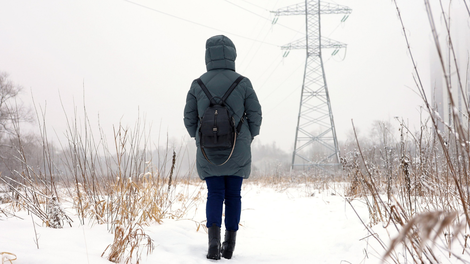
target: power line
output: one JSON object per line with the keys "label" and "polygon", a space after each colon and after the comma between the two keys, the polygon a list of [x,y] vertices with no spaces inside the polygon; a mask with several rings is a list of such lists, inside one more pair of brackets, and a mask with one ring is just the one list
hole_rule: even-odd
{"label": "power line", "polygon": [[[245,67],[245,69],[248,69],[251,64],[251,63],[254,59],[258,53],[262,45],[260,43],[257,48],[253,56],[249,56],[250,59]],[[260,39],[261,34],[264,30],[265,27],[267,23],[267,21],[264,21],[264,23],[256,38],[259,39]],[[269,34],[269,30],[268,32],[267,30],[263,38],[262,37],[262,41],[266,41],[265,40]],[[252,43],[249,50],[248,55],[254,47],[255,46],[255,42],[252,42]]]}
{"label": "power line", "polygon": [[[260,15],[245,8],[232,2],[228,0],[225,1],[243,10],[261,18],[269,21],[273,24],[274,21],[270,19]],[[281,24],[275,23],[275,24],[293,31],[299,33],[304,34],[304,32],[302,32],[287,26]]]}
{"label": "power line", "polygon": [[[298,72],[299,69],[302,65],[303,67],[304,62],[302,62],[299,66],[294,69],[282,82],[265,97],[264,96],[263,100],[266,100],[284,84],[287,80],[291,78],[294,73]],[[266,80],[270,79],[272,75],[278,67],[282,61],[281,59],[281,61],[271,73]],[[263,83],[262,87],[266,84],[264,83]]]}
{"label": "power line", "polygon": [[244,36],[213,27],[206,25],[177,16],[157,9],[141,4],[128,0],[124,0],[124,1],[149,10],[155,12],[174,18],[180,20],[196,25],[210,29],[218,31],[225,33],[242,38],[260,43],[277,47],[281,47],[278,45],[262,41]]}
{"label": "power line", "polygon": [[291,96],[301,88],[301,86],[296,87],[298,88],[293,89],[291,93],[282,99],[280,102],[270,109],[266,111],[266,113],[267,115],[271,113],[275,110]]}
{"label": "power line", "polygon": [[245,0],[241,0],[244,2],[248,4],[263,10],[266,11],[268,11],[269,13],[270,10],[263,7],[250,2]]}
{"label": "power line", "polygon": [[[225,1],[249,13],[261,18],[266,22],[270,22],[271,26],[271,30],[276,23],[272,20],[241,6],[232,2],[228,0]],[[246,70],[249,66],[250,66],[253,59],[259,51],[261,47],[262,46],[258,46],[255,52],[255,55],[251,57],[250,61],[248,63],[245,67]],[[255,4],[253,4],[247,1],[243,0],[245,2],[251,5],[261,9],[269,12],[269,10],[265,8]],[[284,27],[297,33],[296,35],[300,33],[303,34],[303,32],[298,31],[292,28],[279,24],[277,25]],[[264,36],[262,43],[266,39],[269,33],[268,31]],[[250,52],[253,49],[254,45],[253,43],[250,48]],[[261,31],[258,35],[258,39],[261,34]],[[262,28],[263,30],[264,28],[264,24]]]}

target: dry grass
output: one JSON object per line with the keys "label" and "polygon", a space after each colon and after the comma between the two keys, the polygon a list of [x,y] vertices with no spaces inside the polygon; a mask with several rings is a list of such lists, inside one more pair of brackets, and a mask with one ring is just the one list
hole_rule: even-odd
{"label": "dry grass", "polygon": [[[147,235],[142,227],[138,224],[132,224],[124,226],[118,225],[114,231],[114,238],[113,243],[106,248],[102,254],[102,257],[108,250],[109,252],[107,259],[112,262],[117,263],[139,263],[142,254],[142,250],[146,249],[146,254],[151,254],[154,248],[153,240]],[[143,245],[144,249],[141,248]]]}
{"label": "dry grass", "polygon": [[[470,157],[469,138],[470,110],[466,94],[463,90],[464,77],[469,70],[459,68],[454,48],[449,24],[452,19],[450,11],[440,0],[433,8],[429,0],[424,0],[424,7],[427,13],[436,50],[440,61],[445,90],[449,98],[452,121],[450,126],[441,118],[426,95],[426,90],[432,90],[423,85],[408,37],[408,33],[402,19],[399,7],[396,1],[392,1],[395,6],[414,70],[413,74],[418,92],[430,117],[423,118],[420,131],[412,132],[399,119],[400,129],[400,141],[363,147],[356,136],[356,150],[347,153],[343,159],[350,184],[347,194],[350,199],[360,199],[365,201],[369,210],[370,222],[364,225],[379,243],[384,244],[369,227],[381,223],[387,228],[394,228],[398,233],[386,250],[383,260],[400,264],[400,256],[408,256],[416,263],[441,263],[436,256],[435,249],[448,252],[448,257],[454,257],[460,261],[467,262],[468,256],[467,243],[469,235],[470,223],[468,208],[470,201]],[[460,114],[453,95],[460,92],[464,112]],[[438,33],[436,26],[439,22],[444,24],[446,31]],[[398,245],[402,245],[404,250],[400,253]],[[443,124],[444,130],[438,129]],[[449,58],[443,58],[446,53]]]}
{"label": "dry grass", "polygon": [[[0,209],[0,215],[10,217],[20,210],[26,210],[40,219],[46,226],[60,228],[72,220],[60,206],[64,202],[71,202],[82,226],[87,222],[105,225],[114,236],[113,242],[101,254],[112,262],[139,263],[142,254],[152,252],[154,245],[152,240],[145,232],[145,226],[154,223],[161,223],[164,218],[176,219],[191,218],[188,213],[197,210],[204,198],[202,182],[180,172],[181,161],[186,159],[179,153],[188,153],[184,148],[166,145],[152,150],[148,149],[152,144],[144,124],[138,119],[134,129],[117,126],[113,131],[114,144],[109,148],[106,143],[106,136],[101,128],[96,141],[85,111],[83,121],[68,117],[67,142],[57,151],[48,141],[44,118],[38,118],[42,152],[40,165],[34,164],[27,154],[25,140],[21,136],[18,124],[14,124],[16,160],[21,166],[14,169],[9,177],[0,174],[0,182],[8,187],[9,198],[1,198],[9,205]],[[347,201],[361,199],[367,206],[369,213],[369,221],[363,225],[384,249],[383,262],[401,263],[399,256],[408,256],[416,263],[438,263],[433,247],[438,246],[448,251],[450,256],[468,255],[467,245],[470,227],[468,208],[470,201],[470,144],[469,119],[461,120],[458,114],[453,111],[453,126],[446,126],[446,131],[438,131],[438,124],[442,121],[429,103],[410,49],[410,55],[415,72],[416,85],[430,116],[423,119],[420,131],[412,133],[401,120],[399,141],[390,140],[384,132],[381,144],[365,147],[356,137],[356,146],[342,156],[343,172],[336,175],[326,175],[317,171],[303,172],[285,172],[275,165],[270,175],[252,175],[250,182],[283,191],[293,186],[303,186],[306,194],[311,195],[316,190],[336,189],[337,184],[348,183],[346,191]],[[399,234],[388,246],[371,229],[378,224],[395,231]],[[425,2],[432,26],[433,20],[428,0]],[[446,79],[447,93],[452,94],[451,82]],[[197,231],[206,225],[195,221]],[[450,76],[443,64],[444,77]],[[451,19],[442,11],[444,19]],[[455,102],[451,102],[451,109],[455,109]],[[396,10],[401,21],[398,5]],[[402,23],[405,39],[407,34]],[[398,245],[403,245],[401,253]],[[437,36],[433,34],[437,44]],[[468,111],[464,116],[470,116]]]}
{"label": "dry grass", "polygon": [[[448,213],[440,211],[435,211],[418,214],[411,219],[407,221],[406,225],[404,225],[397,237],[392,240],[388,250],[384,255],[384,259],[388,258],[396,247],[401,243],[406,243],[407,239],[414,251],[418,253],[415,255],[419,258],[419,262],[423,263],[424,261],[422,257],[423,254],[428,256],[428,260],[431,254],[425,254],[427,253],[424,249],[428,241],[435,243],[439,236],[443,234],[444,230],[454,227],[454,221],[457,216],[457,212],[452,212]],[[459,236],[463,226],[459,224],[454,231],[452,237]],[[393,216],[399,218],[399,214],[394,213]],[[397,219],[397,221],[403,223],[403,219]],[[452,245],[452,241],[448,241],[448,245]],[[428,247],[429,253],[432,253]],[[416,258],[414,262],[418,262]]]}
{"label": "dry grass", "polygon": [[[458,251],[468,254],[465,249],[468,235],[467,221],[462,207],[465,206],[468,196],[463,200],[459,193],[457,184],[461,187],[466,186],[464,178],[457,182],[453,180],[447,167],[450,161],[446,159],[444,155],[435,155],[440,150],[436,147],[436,137],[431,133],[423,132],[423,137],[402,138],[395,146],[396,151],[393,155],[393,162],[391,167],[385,166],[384,160],[373,155],[378,146],[363,149],[358,141],[357,149],[343,160],[349,183],[346,193],[348,200],[360,199],[366,204],[369,212],[369,223],[363,223],[372,236],[384,248],[385,254],[382,261],[389,261],[393,263],[401,263],[400,256],[408,256],[416,263],[438,263],[434,249],[437,245],[440,251],[448,251],[450,256],[460,258]],[[379,223],[385,228],[396,230],[399,234],[387,247],[371,228],[378,228]],[[459,246],[454,245],[457,240]]]}
{"label": "dry grass", "polygon": [[202,198],[202,183],[193,181],[190,174],[181,174],[177,152],[184,153],[184,148],[170,148],[168,142],[162,150],[151,151],[146,148],[151,144],[144,126],[138,121],[134,129],[125,128],[120,125],[114,130],[114,148],[110,148],[101,140],[106,137],[101,130],[100,141],[96,143],[85,113],[85,122],[81,128],[77,117],[68,121],[67,144],[59,151],[51,147],[47,139],[47,135],[42,129],[42,162],[40,167],[31,164],[18,127],[16,138],[17,154],[16,158],[22,166],[12,171],[12,177],[0,176],[0,183],[8,187],[8,198],[3,200],[9,206],[3,206],[1,213],[7,217],[14,215],[17,211],[26,210],[40,219],[45,226],[61,229],[65,223],[72,224],[71,217],[61,207],[61,203],[68,202],[72,204],[81,226],[88,222],[107,225],[109,232],[114,233],[114,241],[104,250],[103,255],[113,262],[138,263],[143,253],[149,254],[154,248],[152,239],[145,233],[145,226],[154,223],[161,223],[164,218],[182,219],[188,212],[196,210]]}
{"label": "dry grass", "polygon": [[[428,100],[409,42],[398,4],[394,1],[398,16],[402,24],[405,39],[414,70],[417,89],[423,100],[429,114],[429,118],[423,118],[420,131],[412,133],[400,120],[400,138],[398,142],[363,147],[356,136],[356,150],[348,153],[343,158],[343,164],[348,175],[350,184],[346,194],[351,199],[360,199],[365,201],[369,210],[370,222],[364,224],[374,238],[383,246],[383,241],[375,235],[370,227],[382,223],[385,228],[395,229],[398,234],[387,248],[382,262],[400,263],[400,256],[410,257],[414,263],[441,263],[436,255],[435,249],[447,252],[447,256],[466,262],[469,254],[467,248],[470,226],[468,207],[470,200],[469,178],[470,168],[470,152],[469,143],[470,133],[468,126],[470,122],[468,111],[462,115],[458,115],[456,104],[451,96],[453,91],[448,68],[444,63],[443,52],[437,32],[433,12],[438,12],[442,21],[446,22],[452,18],[440,1],[440,9],[433,10],[428,0],[424,1],[436,46],[442,65],[443,74],[452,112],[452,126],[445,125],[445,131],[438,130],[439,124],[445,124]],[[455,75],[466,71],[459,68],[455,60],[449,27],[445,35],[449,40],[450,60]],[[464,105],[468,104],[463,95]]]}
{"label": "dry grass", "polygon": [[13,261],[17,259],[17,256],[15,254],[8,252],[0,252],[0,254],[1,264],[6,264],[8,263],[13,264]]}

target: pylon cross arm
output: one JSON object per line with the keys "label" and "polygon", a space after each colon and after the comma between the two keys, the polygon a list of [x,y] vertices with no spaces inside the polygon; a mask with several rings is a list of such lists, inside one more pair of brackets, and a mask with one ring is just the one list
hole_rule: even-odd
{"label": "pylon cross arm", "polygon": [[[277,16],[281,16],[282,15],[286,16],[297,15],[306,15],[306,3],[298,3],[300,4],[295,4],[279,9],[276,11],[269,11]],[[352,11],[352,9],[346,6],[330,3],[320,2],[320,14],[350,14]],[[312,15],[313,14],[317,14],[318,10],[318,1],[312,0],[307,3],[311,6],[313,6],[313,10],[309,10],[308,14]],[[310,11],[314,11],[311,14]]]}
{"label": "pylon cross arm", "polygon": [[350,14],[352,11],[352,9],[346,6],[330,3],[325,2],[321,2],[320,5],[320,13],[323,14]]}
{"label": "pylon cross arm", "polygon": [[295,4],[288,6],[285,7],[276,11],[269,11],[277,16],[284,15],[305,15],[305,3],[298,3],[300,4]]}
{"label": "pylon cross arm", "polygon": [[345,48],[347,45],[344,43],[334,40],[331,39],[326,37],[322,37],[321,40],[321,48],[337,48],[335,49]]}
{"label": "pylon cross arm", "polygon": [[[330,39],[331,38],[322,37],[321,40],[321,47],[322,49],[331,48],[339,49],[341,48],[345,48],[347,45],[341,42]],[[307,49],[307,45],[305,37],[301,39],[299,39],[281,47],[282,50],[303,49]],[[314,48],[318,49],[315,45]]]}
{"label": "pylon cross arm", "polygon": [[302,38],[283,46],[281,46],[282,51],[283,50],[300,49],[305,49],[306,47],[306,39],[304,38]]}

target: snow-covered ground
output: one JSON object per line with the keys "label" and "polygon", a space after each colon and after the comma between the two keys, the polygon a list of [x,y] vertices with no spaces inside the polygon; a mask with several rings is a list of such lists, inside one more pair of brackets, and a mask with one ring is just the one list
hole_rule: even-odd
{"label": "snow-covered ground", "polygon": [[[370,237],[351,207],[340,194],[330,189],[325,191],[311,190],[301,186],[296,186],[282,190],[258,185],[247,182],[243,187],[242,198],[243,207],[241,225],[237,238],[237,243],[234,255],[231,260],[222,259],[218,261],[206,259],[207,235],[203,228],[197,230],[197,224],[205,220],[204,204],[203,200],[194,215],[188,216],[192,219],[180,220],[165,219],[162,224],[155,224],[145,227],[145,231],[154,241],[156,249],[149,255],[142,254],[141,263],[212,263],[216,262],[237,264],[262,263],[380,263],[380,255],[383,251]],[[24,219],[0,217],[0,252],[12,252],[18,257],[13,263],[57,264],[110,263],[106,258],[101,256],[106,247],[113,242],[113,235],[107,231],[106,225],[91,224],[79,225],[76,217],[72,227],[68,226],[62,229],[53,229],[42,226],[38,219],[34,218],[39,239],[39,250],[34,241],[34,231],[31,217],[24,212],[16,213]],[[368,218],[367,208],[357,200],[353,205],[361,217],[367,222]],[[75,212],[69,208],[65,208],[70,212]],[[387,242],[389,238],[381,238]]]}

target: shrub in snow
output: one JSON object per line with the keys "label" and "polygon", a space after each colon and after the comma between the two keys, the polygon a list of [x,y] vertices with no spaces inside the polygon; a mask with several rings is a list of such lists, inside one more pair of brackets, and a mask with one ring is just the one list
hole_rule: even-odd
{"label": "shrub in snow", "polygon": [[65,221],[67,221],[71,226],[71,222],[70,224],[71,219],[67,216],[60,206],[58,202],[56,197],[51,197],[53,198],[49,199],[48,205],[47,220],[46,224],[48,227],[57,228],[63,228],[64,222]]}
{"label": "shrub in snow", "polygon": [[147,235],[139,224],[133,223],[125,227],[121,225],[117,225],[114,231],[114,239],[113,243],[109,245],[102,254],[102,257],[108,250],[109,252],[107,259],[112,262],[117,263],[123,262],[127,264],[134,263],[139,264],[142,252],[146,247],[146,253],[148,254],[152,252],[154,248],[153,240]]}

